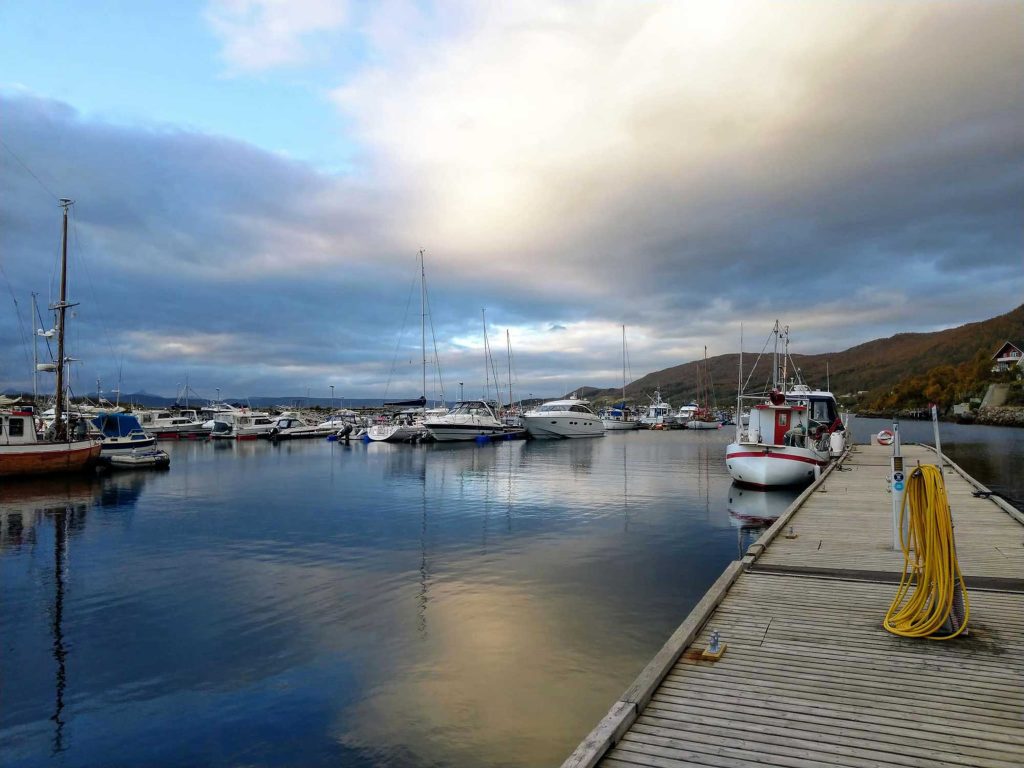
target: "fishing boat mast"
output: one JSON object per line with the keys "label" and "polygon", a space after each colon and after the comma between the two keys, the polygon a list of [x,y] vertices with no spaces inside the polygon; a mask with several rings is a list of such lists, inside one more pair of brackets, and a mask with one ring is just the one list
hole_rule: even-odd
{"label": "fishing boat mast", "polygon": [[63,419],[64,403],[65,332],[66,309],[74,304],[67,303],[67,246],[68,210],[74,201],[66,198],[58,200],[63,212],[62,217],[61,273],[59,302],[49,308],[57,310],[57,330],[58,342],[57,346],[55,415],[54,420],[55,440],[70,439],[70,433]]}

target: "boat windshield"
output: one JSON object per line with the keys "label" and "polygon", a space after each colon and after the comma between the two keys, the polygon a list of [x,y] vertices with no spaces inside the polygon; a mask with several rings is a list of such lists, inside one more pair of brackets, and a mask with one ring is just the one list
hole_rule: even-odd
{"label": "boat windshield", "polygon": [[451,412],[451,415],[477,415],[481,414],[490,415],[491,411],[483,401],[467,401],[458,403]]}

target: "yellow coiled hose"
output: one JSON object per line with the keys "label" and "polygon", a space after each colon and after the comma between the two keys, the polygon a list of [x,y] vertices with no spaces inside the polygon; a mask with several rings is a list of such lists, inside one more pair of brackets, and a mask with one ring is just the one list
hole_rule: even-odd
{"label": "yellow coiled hose", "polygon": [[[898,592],[885,617],[883,625],[891,633],[905,637],[924,637],[937,640],[953,639],[965,630],[969,614],[969,604],[956,555],[952,519],[941,471],[935,465],[922,465],[913,471],[908,479],[900,513],[900,539],[905,558],[903,574]],[[936,634],[946,626],[952,626],[952,632],[942,635]],[[909,525],[903,524],[909,509]],[[904,539],[905,527],[910,534]]]}

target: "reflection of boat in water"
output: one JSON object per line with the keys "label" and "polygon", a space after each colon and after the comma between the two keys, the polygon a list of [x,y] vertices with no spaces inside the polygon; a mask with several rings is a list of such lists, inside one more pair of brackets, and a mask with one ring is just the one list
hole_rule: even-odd
{"label": "reflection of boat in water", "polygon": [[64,511],[68,509],[77,510],[82,514],[100,500],[103,486],[97,478],[89,474],[72,475],[58,477],[36,478],[31,477],[5,481],[0,487],[0,551],[8,547],[17,546],[33,538],[35,527],[44,515]]}
{"label": "reflection of boat in water", "polygon": [[788,489],[763,490],[751,488],[734,481],[729,489],[728,504],[730,522],[737,527],[761,527],[769,525],[781,516],[799,494],[799,490]]}

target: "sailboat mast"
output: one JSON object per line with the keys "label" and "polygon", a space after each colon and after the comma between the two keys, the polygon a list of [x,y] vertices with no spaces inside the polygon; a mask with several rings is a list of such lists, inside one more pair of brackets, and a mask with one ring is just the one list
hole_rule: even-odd
{"label": "sailboat mast", "polygon": [[623,372],[622,401],[622,409],[625,409],[626,376],[626,349],[625,326],[622,324],[622,341],[623,357],[622,355]]}
{"label": "sailboat mast", "polygon": [[33,331],[33,403],[37,403],[38,397],[38,340],[39,336],[36,330],[37,326],[37,295],[34,291],[31,295],[32,303],[32,313],[31,320]]}
{"label": "sailboat mast", "polygon": [[485,308],[481,309],[482,318],[484,345],[485,379],[484,400],[488,400],[489,396],[489,387],[490,377],[488,364],[489,354],[489,345],[487,332]]}
{"label": "sailboat mast", "polygon": [[509,412],[512,412],[513,403],[512,380],[511,357],[511,350],[509,329],[506,329],[507,352],[508,368],[509,394]]}
{"label": "sailboat mast", "polygon": [[419,252],[421,267],[421,343],[422,365],[422,393],[425,400],[426,397],[426,368],[427,364],[425,340],[426,308],[425,272],[424,263],[424,251],[422,248]]}
{"label": "sailboat mast", "polygon": [[61,274],[59,301],[55,308],[57,312],[57,327],[58,337],[56,371],[56,395],[54,424],[56,437],[61,438],[67,434],[63,420],[64,394],[65,332],[65,322],[67,303],[67,248],[68,208],[74,201],[62,197],[59,201],[63,211],[62,219]]}

